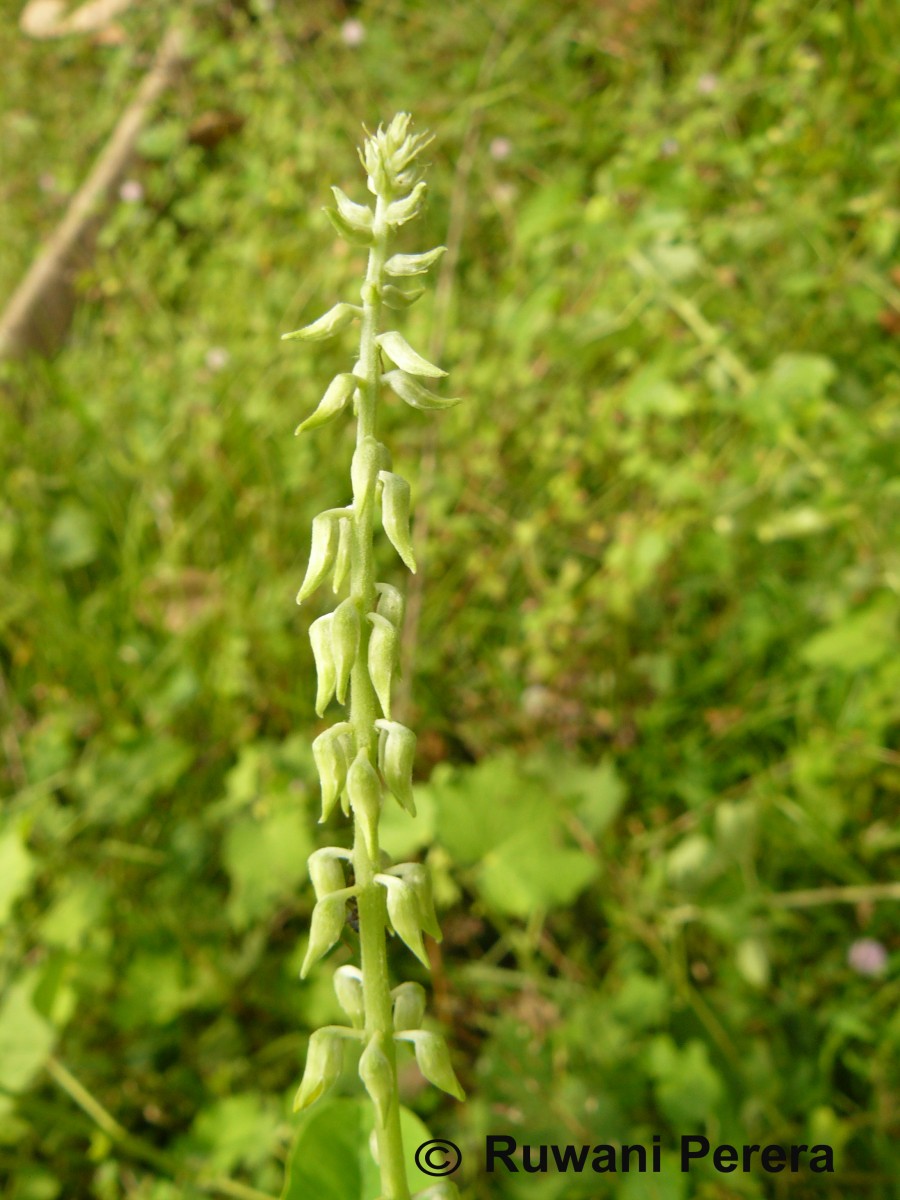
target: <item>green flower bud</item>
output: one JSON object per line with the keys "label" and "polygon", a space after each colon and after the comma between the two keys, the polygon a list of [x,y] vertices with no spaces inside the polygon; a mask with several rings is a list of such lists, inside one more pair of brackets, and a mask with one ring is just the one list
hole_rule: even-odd
{"label": "green flower bud", "polygon": [[385,717],[390,718],[391,700],[391,681],[397,654],[397,631],[387,619],[375,613],[368,613],[367,618],[373,626],[368,645],[368,673]]}
{"label": "green flower bud", "polygon": [[323,426],[339,415],[343,410],[359,384],[357,377],[350,373],[340,373],[333,379],[315,411],[296,427],[295,436],[307,430]]}
{"label": "green flower bud", "polygon": [[385,220],[388,225],[395,228],[400,226],[416,216],[420,212],[427,186],[424,181],[419,181],[409,195],[388,205],[385,211]]}
{"label": "green flower bud", "polygon": [[330,1090],[340,1077],[343,1064],[343,1040],[328,1029],[321,1029],[312,1033],[309,1040],[304,1074],[293,1103],[293,1112],[309,1107]]}
{"label": "green flower bud", "polygon": [[399,876],[414,890],[419,906],[420,925],[437,942],[442,941],[442,934],[435,911],[430,873],[425,865],[420,863],[403,863],[391,868],[390,873]]}
{"label": "green flower bud", "polygon": [[338,1002],[355,1027],[363,1028],[365,1017],[362,973],[359,968],[351,965],[343,965],[336,970],[333,979],[334,988]]}
{"label": "green flower bud", "polygon": [[351,481],[354,497],[354,503],[358,505],[360,510],[364,510],[371,501],[375,491],[375,487],[379,472],[389,463],[390,457],[386,447],[373,437],[365,437],[355,449],[351,463]]}
{"label": "green flower bud", "polygon": [[327,819],[344,789],[348,772],[347,740],[352,737],[349,724],[345,722],[341,722],[326,730],[315,738],[312,744],[313,757],[319,774],[322,796],[322,823]]}
{"label": "green flower bud", "polygon": [[382,500],[382,523],[385,532],[404,564],[415,574],[416,568],[409,530],[410,496],[409,484],[402,477],[387,471],[381,471],[378,478],[383,483]]}
{"label": "green flower bud", "polygon": [[308,868],[310,877],[317,899],[321,900],[326,896],[345,889],[347,885],[344,869],[340,859],[347,857],[348,852],[338,848],[327,847],[314,851],[308,858]]}
{"label": "green flower bud", "polygon": [[316,714],[321,717],[334,694],[336,677],[331,640],[332,613],[319,618],[310,625],[309,636],[314,658],[317,676],[317,691],[315,705]]}
{"label": "green flower bud", "polygon": [[415,890],[406,882],[392,875],[376,874],[375,881],[385,886],[387,893],[387,908],[389,919],[396,933],[426,968],[430,969],[430,963],[427,957],[422,937],[420,907]]}
{"label": "green flower bud", "polygon": [[340,938],[345,920],[345,904],[349,894],[355,894],[356,889],[344,889],[339,892],[332,893],[317,902],[312,913],[308,948],[300,973],[301,978],[305,978],[312,966],[328,952]]}
{"label": "green flower bud", "polygon": [[345,510],[341,509],[332,509],[319,514],[313,519],[312,524],[310,557],[305,577],[297,596],[297,603],[301,604],[323,581],[331,570],[334,564],[339,538],[338,522]]}
{"label": "green flower bud", "polygon": [[381,788],[377,774],[370,761],[365,748],[360,748],[349,770],[347,777],[347,791],[355,819],[360,823],[368,853],[373,860],[377,858],[378,850],[378,824],[381,808]]}
{"label": "green flower bud", "polygon": [[332,585],[334,594],[337,595],[342,589],[349,574],[351,563],[351,552],[352,522],[348,517],[338,521],[339,530],[338,537],[338,544],[335,557],[334,570]]}
{"label": "green flower bud", "polygon": [[414,732],[397,722],[379,719],[374,723],[380,734],[379,745],[379,766],[388,788],[403,808],[415,818],[416,810],[412,787],[412,774],[417,740]]}
{"label": "green flower bud", "polygon": [[376,607],[376,612],[390,621],[399,634],[402,628],[405,614],[405,599],[402,593],[395,587],[387,583],[377,582],[375,587],[379,597]]}
{"label": "green flower bud", "polygon": [[296,340],[315,341],[328,339],[349,326],[354,318],[361,315],[362,309],[358,306],[341,302],[336,305],[311,324],[295,331],[282,335],[281,340]]}
{"label": "green flower bud", "polygon": [[390,331],[377,336],[376,342],[392,362],[403,371],[415,376],[421,376],[435,378],[445,377],[447,372],[429,362],[412,349],[403,337],[397,331]]}
{"label": "green flower bud", "polygon": [[388,259],[385,265],[385,272],[394,277],[407,277],[424,273],[439,260],[446,250],[445,246],[440,246],[430,251],[417,254],[397,254]]}
{"label": "green flower bud", "polygon": [[355,203],[337,186],[331,186],[338,210],[343,218],[356,229],[363,231],[372,230],[374,215],[373,210],[368,206]]}
{"label": "green flower bud", "polygon": [[354,600],[348,596],[336,609],[333,614],[332,631],[332,647],[336,676],[336,696],[339,704],[345,704],[346,694],[351,672],[358,653],[361,633],[359,611]]}
{"label": "green flower bud", "polygon": [[401,311],[409,307],[417,301],[425,292],[425,287],[417,287],[406,291],[386,283],[381,289],[381,297],[386,307],[396,311]]}
{"label": "green flower bud", "polygon": [[441,1035],[430,1031],[416,1030],[402,1033],[397,1035],[398,1040],[405,1040],[413,1043],[418,1066],[423,1076],[435,1086],[453,1096],[460,1101],[465,1100],[465,1095],[454,1073],[445,1041]]}
{"label": "green flower bud", "polygon": [[424,1018],[426,1003],[426,995],[424,989],[419,984],[412,982],[405,982],[392,989],[391,994],[393,1001],[393,1025],[395,1032],[419,1029]]}
{"label": "green flower bud", "polygon": [[351,244],[369,247],[373,241],[373,236],[371,230],[359,229],[345,219],[340,211],[327,207],[322,207],[329,221],[340,237]]}
{"label": "green flower bud", "polygon": [[376,1107],[381,1125],[385,1123],[395,1091],[395,1076],[389,1060],[383,1049],[383,1034],[377,1031],[371,1037],[359,1060],[359,1075],[369,1095]]}
{"label": "green flower bud", "polygon": [[402,370],[394,370],[383,375],[382,380],[395,392],[397,396],[412,407],[422,411],[430,411],[447,409],[454,406],[460,402],[461,397],[441,397],[427,389],[411,375]]}

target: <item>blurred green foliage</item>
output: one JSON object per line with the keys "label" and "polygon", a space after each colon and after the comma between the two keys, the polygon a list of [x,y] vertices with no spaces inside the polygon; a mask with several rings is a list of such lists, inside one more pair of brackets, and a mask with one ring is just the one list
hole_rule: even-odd
{"label": "blurred green foliage", "polygon": [[[222,1174],[277,1195],[297,1123],[288,1115],[310,1029],[338,1015],[326,969],[298,984],[311,903],[304,858],[320,839],[310,742],[317,729],[307,607],[294,607],[313,513],[343,502],[351,432],[337,425],[295,442],[290,433],[347,357],[341,342],[301,356],[277,338],[354,289],[359,255],[334,241],[321,210],[331,182],[355,190],[358,130],[405,108],[434,132],[430,232],[450,247],[436,293],[411,312],[410,339],[439,350],[466,402],[434,423],[388,406],[382,420],[416,499],[422,611],[405,654],[420,742],[418,820],[386,816],[388,849],[430,860],[446,937],[433,962],[434,1001],[470,1100],[459,1108],[424,1089],[412,1063],[403,1068],[404,1101],[432,1130],[464,1148],[466,1196],[639,1200],[900,1196],[900,943],[897,922],[900,703],[897,436],[900,431],[900,109],[895,62],[900,16],[891,0],[551,3],[287,5],[210,1],[193,6],[192,65],[143,138],[139,198],[120,202],[104,230],[67,349],[51,364],[5,365],[0,410],[0,690],[5,800],[0,828],[0,1180],[7,1200],[191,1198]],[[30,43],[4,24],[3,286],[9,289],[102,141],[161,33],[161,7],[126,15],[122,44]],[[479,1176],[483,1134],[506,1131],[522,1142],[634,1142],[703,1131],[715,1142],[830,1142],[837,1152],[835,1176]],[[299,1126],[290,1197],[320,1185],[304,1146],[347,1168],[346,1193],[375,1200],[364,1164],[341,1152],[340,1130],[367,1119],[346,1097]],[[74,1078],[130,1132],[130,1142],[76,1108]],[[221,140],[199,135],[201,116],[226,111]],[[885,963],[858,955],[864,937],[887,948]]]}

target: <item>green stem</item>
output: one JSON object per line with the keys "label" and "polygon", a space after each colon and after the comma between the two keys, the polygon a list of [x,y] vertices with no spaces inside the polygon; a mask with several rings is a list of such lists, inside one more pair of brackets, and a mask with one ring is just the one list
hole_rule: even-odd
{"label": "green stem", "polygon": [[[386,905],[384,889],[373,881],[378,868],[377,855],[371,859],[359,823],[355,827],[353,858],[356,885],[360,888],[358,899],[366,1037],[382,1033],[382,1046],[391,1066],[392,1092],[383,1123],[376,1112],[376,1134],[383,1200],[410,1200],[401,1132],[386,942]],[[358,750],[366,746],[371,762],[376,760],[375,720],[379,714],[367,664],[367,645],[371,628],[365,616],[375,608],[375,574],[373,549],[374,497],[363,507],[361,497],[354,497],[350,595],[359,609],[362,631],[360,649],[351,673],[350,718]],[[364,379],[359,389],[357,444],[375,434],[377,405],[380,389],[380,356],[376,342],[382,305],[381,292],[390,234],[384,219],[385,199],[377,197],[373,227],[374,239],[369,256],[366,279],[362,289],[363,313],[361,323],[359,369]]]}

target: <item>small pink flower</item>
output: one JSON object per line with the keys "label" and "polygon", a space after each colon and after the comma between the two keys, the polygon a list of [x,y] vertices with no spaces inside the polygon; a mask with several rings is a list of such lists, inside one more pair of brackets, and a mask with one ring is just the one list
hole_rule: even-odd
{"label": "small pink flower", "polygon": [[847,956],[848,965],[859,974],[871,977],[876,977],[884,974],[887,968],[887,951],[883,944],[873,938],[863,938],[855,941],[850,945]]}
{"label": "small pink flower", "polygon": [[119,196],[122,201],[128,203],[138,203],[144,198],[144,190],[142,184],[137,180],[129,179],[122,182],[119,191]]}
{"label": "small pink flower", "polygon": [[348,19],[341,25],[341,38],[345,45],[354,48],[359,46],[364,42],[366,35],[365,27],[362,22],[356,19]]}
{"label": "small pink flower", "polygon": [[509,158],[512,151],[512,143],[507,137],[495,137],[491,142],[489,148],[489,153],[492,159],[496,161],[501,162]]}

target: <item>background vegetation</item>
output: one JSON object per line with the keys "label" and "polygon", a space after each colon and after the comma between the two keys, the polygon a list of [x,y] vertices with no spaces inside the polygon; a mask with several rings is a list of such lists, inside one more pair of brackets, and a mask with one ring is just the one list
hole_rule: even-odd
{"label": "background vegetation", "polygon": [[[312,901],[304,859],[320,838],[312,757],[314,677],[306,632],[317,606],[294,607],[313,513],[345,500],[350,428],[290,436],[346,356],[340,343],[302,354],[277,338],[356,288],[359,255],[334,241],[320,208],[332,182],[359,196],[359,129],[407,108],[435,137],[426,244],[449,244],[437,288],[410,314],[409,339],[441,356],[466,403],[436,420],[386,407],[384,435],[413,487],[421,568],[412,593],[404,713],[420,734],[418,822],[389,814],[390,847],[432,863],[446,940],[434,953],[434,1014],[447,1030],[469,1101],[459,1107],[404,1068],[404,1099],[432,1131],[464,1148],[468,1200],[704,1200],[900,1196],[900,936],[898,930],[900,703],[897,435],[900,430],[900,99],[895,76],[900,17],[892,0],[772,0],[337,4],[209,1],[192,5],[191,66],[142,140],[140,162],[103,234],[67,347],[53,362],[4,366],[0,399],[0,644],[4,806],[0,834],[0,1184],[5,1200],[190,1200],[217,1175],[277,1195],[297,1124],[289,1115],[310,1028],[337,1015],[327,966],[298,983]],[[4,3],[0,286],[8,292],[59,215],[138,80],[170,12],[153,4],[126,15],[114,44],[26,42]],[[639,1141],[704,1130],[713,1141],[834,1144],[835,1176],[479,1176],[479,1143],[488,1130],[530,1142]],[[302,1174],[338,1146],[341,1110],[323,1109],[301,1130],[295,1186],[322,1200],[356,1194]],[[344,1094],[360,1091],[349,1063]]]}

